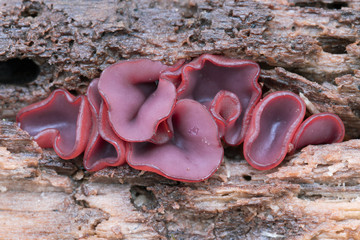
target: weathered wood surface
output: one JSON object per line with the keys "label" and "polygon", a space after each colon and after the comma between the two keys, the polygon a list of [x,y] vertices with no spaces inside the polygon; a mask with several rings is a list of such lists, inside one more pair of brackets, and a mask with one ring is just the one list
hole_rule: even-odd
{"label": "weathered wood surface", "polygon": [[[0,0],[0,87],[0,115],[2,120],[0,126],[0,239],[13,239],[198,239],[360,239],[360,141],[355,139],[360,137],[360,3],[356,0],[329,0],[307,1],[303,0],[229,1],[158,1],[152,0],[130,1],[79,1],[75,4],[64,0],[47,0],[43,2]],[[84,93],[90,80],[98,76],[104,68],[120,59],[144,57],[160,60],[170,64],[182,58],[190,59],[203,53],[211,53],[255,60],[263,67],[261,79],[265,90],[291,90],[301,95],[306,101],[309,112],[330,111],[339,114],[345,122],[349,141],[325,146],[311,146],[287,160],[278,169],[262,172],[252,169],[242,158],[240,149],[226,149],[227,156],[220,170],[205,183],[186,184],[168,180],[154,174],[140,172],[127,167],[111,168],[92,174],[82,171],[80,159],[61,161],[52,151],[40,149],[27,135],[13,124],[15,114],[22,107],[43,98],[54,88],[64,87],[76,93]],[[9,72],[3,63],[12,58],[29,58],[40,66],[40,72],[35,81],[25,84],[16,83],[5,77]]]}
{"label": "weathered wood surface", "polygon": [[205,182],[193,184],[187,184],[170,181],[151,173],[143,173],[126,167],[103,170],[95,174],[84,173],[78,165],[59,159],[50,152],[44,152],[20,130],[11,123],[2,121],[0,132],[0,199],[0,236],[4,239],[153,239],[275,239],[359,239],[360,229],[360,160],[360,141],[356,140],[325,146],[309,146],[275,170],[260,172],[253,169],[243,160],[226,158],[221,168],[212,178]]}

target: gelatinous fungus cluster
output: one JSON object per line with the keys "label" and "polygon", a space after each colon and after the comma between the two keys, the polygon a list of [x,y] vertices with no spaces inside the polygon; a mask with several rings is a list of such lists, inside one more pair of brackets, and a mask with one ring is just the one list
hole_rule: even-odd
{"label": "gelatinous fungus cluster", "polygon": [[223,149],[221,138],[225,144],[236,146],[242,143],[245,159],[256,169],[265,170],[273,168],[282,162],[285,156],[309,144],[323,144],[343,141],[345,127],[339,117],[330,113],[322,113],[311,116],[303,122],[306,110],[304,102],[295,94],[287,91],[273,92],[261,100],[261,86],[257,83],[260,71],[258,64],[247,60],[230,59],[219,56],[205,54],[186,64],[182,61],[172,66],[145,59],[124,61],[115,64],[104,70],[99,79],[94,79],[90,84],[86,96],[75,97],[65,90],[56,90],[47,99],[24,108],[17,114],[17,121],[20,127],[29,133],[40,146],[45,148],[52,147],[61,158],[66,159],[74,158],[84,152],[84,167],[89,171],[96,171],[109,166],[119,166],[126,163],[136,169],[155,172],[170,179],[191,182],[201,181],[210,177],[219,167],[223,159]]}

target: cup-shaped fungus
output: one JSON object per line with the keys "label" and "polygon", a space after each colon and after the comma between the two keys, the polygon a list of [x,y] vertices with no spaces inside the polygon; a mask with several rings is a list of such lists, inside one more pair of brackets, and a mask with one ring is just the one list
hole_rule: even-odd
{"label": "cup-shaped fungus", "polygon": [[[242,111],[231,129],[225,130],[224,141],[231,145],[239,145],[243,140],[248,127],[252,112],[256,104],[259,100],[261,96],[261,88],[257,81],[260,73],[260,69],[257,63],[247,60],[231,59],[213,55],[205,54],[184,66],[181,72],[182,78],[177,90],[178,94],[178,98],[188,98],[193,99],[209,107],[211,102],[220,90],[230,91],[236,95],[240,102]],[[175,71],[173,75],[169,74],[168,77],[175,81]],[[226,103],[222,105],[226,108]]]}
{"label": "cup-shaped fungus", "polygon": [[301,124],[294,137],[292,141],[294,147],[294,151],[302,148],[308,145],[328,144],[333,143],[341,142],[343,140],[345,133],[345,128],[343,123],[341,119],[337,115],[330,113],[319,113],[313,115],[308,118]]}
{"label": "cup-shaped fungus", "polygon": [[155,134],[159,124],[169,116],[175,104],[176,96],[176,90],[174,85],[170,82],[159,78],[160,74],[165,70],[171,67],[165,65],[160,62],[153,61],[146,59],[139,59],[141,60],[123,61],[106,68],[100,77],[98,88],[108,108],[109,120],[112,128],[121,139],[132,142],[147,141],[151,139]]}
{"label": "cup-shaped fungus", "polygon": [[233,129],[235,126],[236,121],[239,117],[241,113],[241,107],[240,102],[237,96],[231,92],[227,91],[221,90],[216,95],[210,105],[209,109],[218,126],[219,132],[219,136],[222,137],[229,131],[234,131]]}
{"label": "cup-shaped fungus", "polygon": [[65,90],[59,89],[51,93],[49,97],[44,100],[28,106],[20,110],[16,119],[19,125],[19,127],[28,132],[41,147],[46,148],[53,147],[58,156],[64,159],[69,159],[74,158],[83,152],[88,142],[91,126],[91,113],[87,98],[84,96],[75,97]]}
{"label": "cup-shaped fungus", "polygon": [[282,162],[288,152],[291,151],[291,141],[296,131],[300,125],[304,117],[306,109],[305,104],[299,96],[293,93],[284,91],[278,91],[270,94],[263,99],[256,107],[253,113],[249,130],[244,141],[244,155],[249,164],[255,168],[261,170],[265,170],[273,168]]}
{"label": "cup-shaped fungus", "polygon": [[129,144],[127,159],[128,164],[133,168],[157,173],[170,179],[188,182],[193,182],[202,181],[210,177],[218,168],[223,158],[223,148],[220,141],[216,124],[211,115],[205,107],[194,100],[185,99],[178,101],[171,116],[168,120],[174,132],[172,139],[163,144],[154,144],[150,142],[134,143]]}
{"label": "cup-shaped fungus", "polygon": [[85,151],[83,162],[85,169],[89,171],[97,171],[109,166],[118,166],[125,163],[125,142],[120,139],[113,131],[109,125],[107,108],[100,95],[98,89],[98,79],[94,79],[90,84],[88,88],[87,95],[92,113],[92,129],[89,142]]}

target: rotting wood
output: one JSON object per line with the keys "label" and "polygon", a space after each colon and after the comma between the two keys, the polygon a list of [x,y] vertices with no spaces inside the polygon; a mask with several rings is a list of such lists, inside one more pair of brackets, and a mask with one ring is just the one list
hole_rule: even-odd
{"label": "rotting wood", "polygon": [[[269,239],[273,237],[291,239],[331,238],[336,239],[359,239],[360,221],[359,183],[360,179],[360,140],[352,140],[342,143],[323,146],[309,146],[294,156],[287,159],[285,163],[276,169],[263,172],[254,170],[242,159],[226,159],[217,173],[206,182],[196,183],[180,183],[165,179],[155,174],[139,172],[128,167],[108,168],[93,174],[85,173],[73,162],[76,173],[69,175],[59,174],[60,167],[56,170],[48,168],[46,162],[51,154],[47,152],[45,160],[41,150],[27,135],[10,122],[1,121],[0,144],[4,146],[11,142],[10,152],[6,147],[0,147],[0,177],[1,193],[0,236],[10,240],[21,236],[25,239],[74,239],[78,238],[93,239],[112,239],[123,238],[127,239],[192,238],[204,239],[227,238]],[[28,146],[21,151],[21,146]]]}
{"label": "rotting wood", "polygon": [[262,172],[254,170],[241,158],[241,149],[226,149],[227,157],[218,172],[206,182],[189,184],[172,181],[151,173],[139,172],[128,167],[110,168],[94,173],[85,173],[81,167],[81,158],[70,161],[61,160],[50,150],[43,150],[12,122],[17,111],[22,107],[43,98],[54,88],[64,87],[76,93],[84,93],[90,80],[98,76],[104,68],[121,59],[145,57],[171,64],[182,58],[190,59],[204,53],[222,54],[231,57],[252,59],[258,62],[263,69],[260,80],[268,90],[291,90],[300,94],[307,102],[308,112],[331,111],[340,115],[345,122],[348,138],[360,138],[360,76],[360,6],[357,0],[320,0],[311,2],[299,0],[209,1],[82,1],[76,6],[64,0],[28,1],[12,1],[0,0],[0,61],[4,62],[12,58],[29,59],[40,66],[40,73],[36,80],[25,85],[11,83],[1,77],[0,90],[0,117],[4,120],[0,122],[0,237],[7,239],[210,239],[360,239],[360,204],[359,200],[360,162],[360,141],[356,139],[325,146],[309,146],[273,170]]}

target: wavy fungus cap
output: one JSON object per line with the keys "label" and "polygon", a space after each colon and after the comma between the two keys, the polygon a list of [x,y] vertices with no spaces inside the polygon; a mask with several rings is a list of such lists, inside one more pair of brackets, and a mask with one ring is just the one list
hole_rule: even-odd
{"label": "wavy fungus cap", "polygon": [[28,132],[41,147],[46,148],[53,147],[58,156],[64,159],[69,159],[74,158],[83,152],[88,142],[91,126],[91,114],[87,98],[84,96],[75,97],[67,91],[62,89],[58,89],[51,93],[49,97],[44,100],[28,106],[20,110],[16,119],[19,125],[19,127]]}
{"label": "wavy fungus cap", "polygon": [[[248,127],[252,112],[256,104],[259,100],[261,96],[261,88],[257,81],[260,73],[260,68],[258,64],[252,61],[247,60],[231,59],[220,56],[205,54],[184,66],[181,71],[173,71],[172,73],[164,74],[164,78],[174,83],[177,87],[178,99],[188,98],[193,99],[209,107],[211,103],[219,91],[223,90],[234,93],[240,103],[242,110],[231,128],[225,130],[224,141],[231,145],[239,145],[243,140]],[[220,101],[225,100],[226,102],[229,98],[218,98],[217,103],[226,109],[219,111],[226,112],[227,104],[221,104]]]}
{"label": "wavy fungus cap", "polygon": [[279,91],[270,94],[263,99],[256,107],[253,113],[250,127],[244,142],[244,155],[249,164],[255,168],[261,170],[265,170],[273,168],[280,164],[290,150],[290,143],[296,131],[300,125],[304,117],[306,108],[305,104],[299,96],[291,92]]}
{"label": "wavy fungus cap", "polygon": [[116,134],[122,139],[131,142],[148,141],[154,136],[160,122],[169,117],[175,104],[176,96],[176,90],[174,85],[170,82],[159,78],[160,74],[167,69],[172,68],[159,62],[153,61],[146,59],[139,59],[141,60],[124,61],[113,65],[104,70],[100,78],[98,86],[100,93],[104,99],[108,108],[109,114],[109,121]]}
{"label": "wavy fungus cap", "polygon": [[125,154],[126,156],[125,142],[116,135],[111,128],[108,121],[108,113],[107,108],[100,95],[98,89],[98,79],[94,79],[90,84],[88,88],[87,95],[90,104],[92,115],[92,129],[89,141],[85,151],[83,162],[85,169],[89,171],[97,171],[109,166],[118,166],[125,163]]}
{"label": "wavy fungus cap", "polygon": [[137,169],[149,171],[157,173],[170,179],[188,182],[193,182],[202,181],[208,178],[217,170],[221,163],[223,158],[223,148],[220,141],[216,124],[211,115],[203,105],[193,100],[185,99],[177,102],[173,113],[169,120],[169,124],[171,125],[174,132],[173,138],[163,144],[154,144],[149,142],[139,143],[130,143],[128,152],[127,161],[130,166]]}
{"label": "wavy fungus cap", "polygon": [[292,141],[294,148],[293,152],[298,149],[300,149],[308,145],[328,144],[333,143],[337,143],[343,141],[345,133],[345,128],[343,123],[341,119],[337,115],[330,113],[320,113],[312,115],[308,118],[301,124],[294,137]]}

